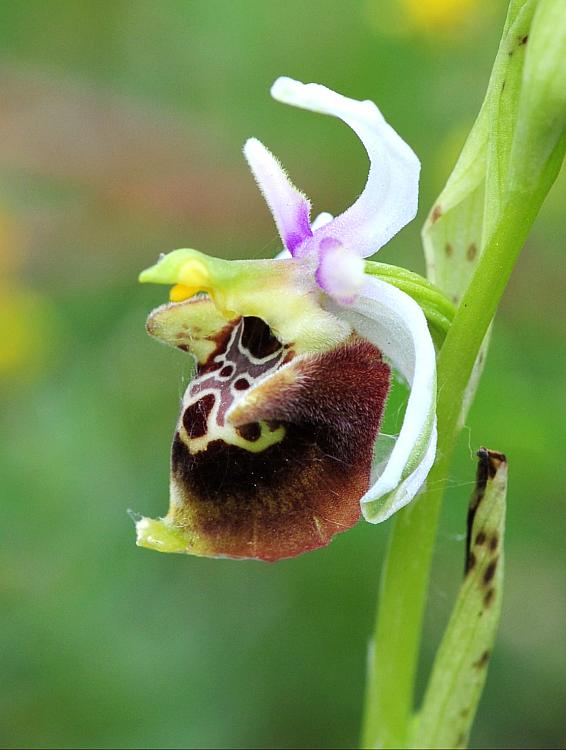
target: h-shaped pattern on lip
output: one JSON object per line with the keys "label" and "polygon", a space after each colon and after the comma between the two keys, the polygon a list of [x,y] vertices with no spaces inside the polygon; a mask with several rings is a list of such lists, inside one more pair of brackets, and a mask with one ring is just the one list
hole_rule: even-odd
{"label": "h-shaped pattern on lip", "polygon": [[192,454],[205,450],[209,444],[217,440],[256,452],[280,441],[284,435],[284,427],[274,423],[258,422],[235,426],[226,419],[228,411],[243,393],[274,372],[284,363],[289,362],[293,355],[291,347],[280,343],[261,319],[253,317],[243,317],[228,324],[217,336],[217,347],[204,364],[200,365],[184,396],[178,428],[182,440]]}

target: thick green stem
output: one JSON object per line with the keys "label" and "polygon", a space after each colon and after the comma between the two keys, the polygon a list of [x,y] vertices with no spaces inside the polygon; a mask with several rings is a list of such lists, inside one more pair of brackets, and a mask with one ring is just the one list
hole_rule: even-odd
{"label": "thick green stem", "polygon": [[423,616],[437,525],[443,491],[443,482],[449,457],[444,460],[438,460],[429,475],[429,491],[397,514],[391,534],[389,546],[381,576],[378,613],[373,646],[371,650],[362,736],[362,748],[400,748],[405,747],[413,705],[413,696]]}
{"label": "thick green stem", "polygon": [[365,748],[393,748],[406,746],[408,729],[413,709],[414,687],[430,571],[442,499],[458,428],[458,421],[464,393],[476,358],[526,236],[540,205],[540,201],[525,200],[523,196],[515,196],[517,200],[509,201],[494,234],[484,251],[441,350],[438,362],[438,398],[437,409],[439,436],[437,459],[427,481],[427,488],[413,504],[399,512],[393,528],[387,557],[382,574],[378,612],[367,687],[362,743]]}

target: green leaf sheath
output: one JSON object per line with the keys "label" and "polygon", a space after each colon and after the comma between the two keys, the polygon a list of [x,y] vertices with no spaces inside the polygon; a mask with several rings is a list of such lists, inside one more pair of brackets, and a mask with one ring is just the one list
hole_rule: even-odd
{"label": "green leaf sheath", "polygon": [[470,730],[481,695],[500,617],[503,582],[503,551],[507,482],[507,462],[502,454],[482,449],[478,453],[479,458],[476,487],[470,506],[466,555],[466,574],[437,654],[420,713],[414,720],[409,745],[417,748],[462,748],[466,746]]}

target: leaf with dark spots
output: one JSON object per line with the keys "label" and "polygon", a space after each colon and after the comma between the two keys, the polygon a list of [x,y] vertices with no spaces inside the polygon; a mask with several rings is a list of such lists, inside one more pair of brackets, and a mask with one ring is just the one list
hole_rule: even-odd
{"label": "leaf with dark spots", "polygon": [[[503,578],[503,540],[507,478],[507,463],[503,454],[483,448],[478,453],[478,462],[476,486],[471,499],[468,517],[468,539],[466,547],[466,574],[447,627],[438,650],[421,710],[415,723],[408,747],[465,747],[483,687],[499,621]],[[492,544],[495,538],[498,552],[494,559]]]}

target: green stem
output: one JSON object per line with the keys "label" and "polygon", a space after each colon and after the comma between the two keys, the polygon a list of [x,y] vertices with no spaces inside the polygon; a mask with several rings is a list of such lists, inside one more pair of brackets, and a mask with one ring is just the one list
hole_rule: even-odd
{"label": "green stem", "polygon": [[458,430],[458,421],[464,393],[477,355],[500,300],[521,248],[540,205],[532,196],[516,196],[507,203],[496,230],[482,254],[475,273],[458,309],[439,356],[438,365],[438,394],[437,411],[439,435],[437,459],[427,481],[427,488],[414,503],[397,514],[382,575],[373,651],[369,670],[362,739],[363,748],[393,748],[406,746],[408,730],[413,709],[414,689],[429,578],[439,516],[451,458]]}
{"label": "green stem", "polygon": [[397,514],[391,534],[389,546],[381,576],[378,613],[375,630],[373,652],[370,659],[362,736],[362,748],[405,748],[413,704],[413,692],[417,666],[423,615],[430,567],[442,497],[442,485],[436,483],[435,476],[445,476],[444,462],[438,461],[430,472],[428,485],[432,489]]}

